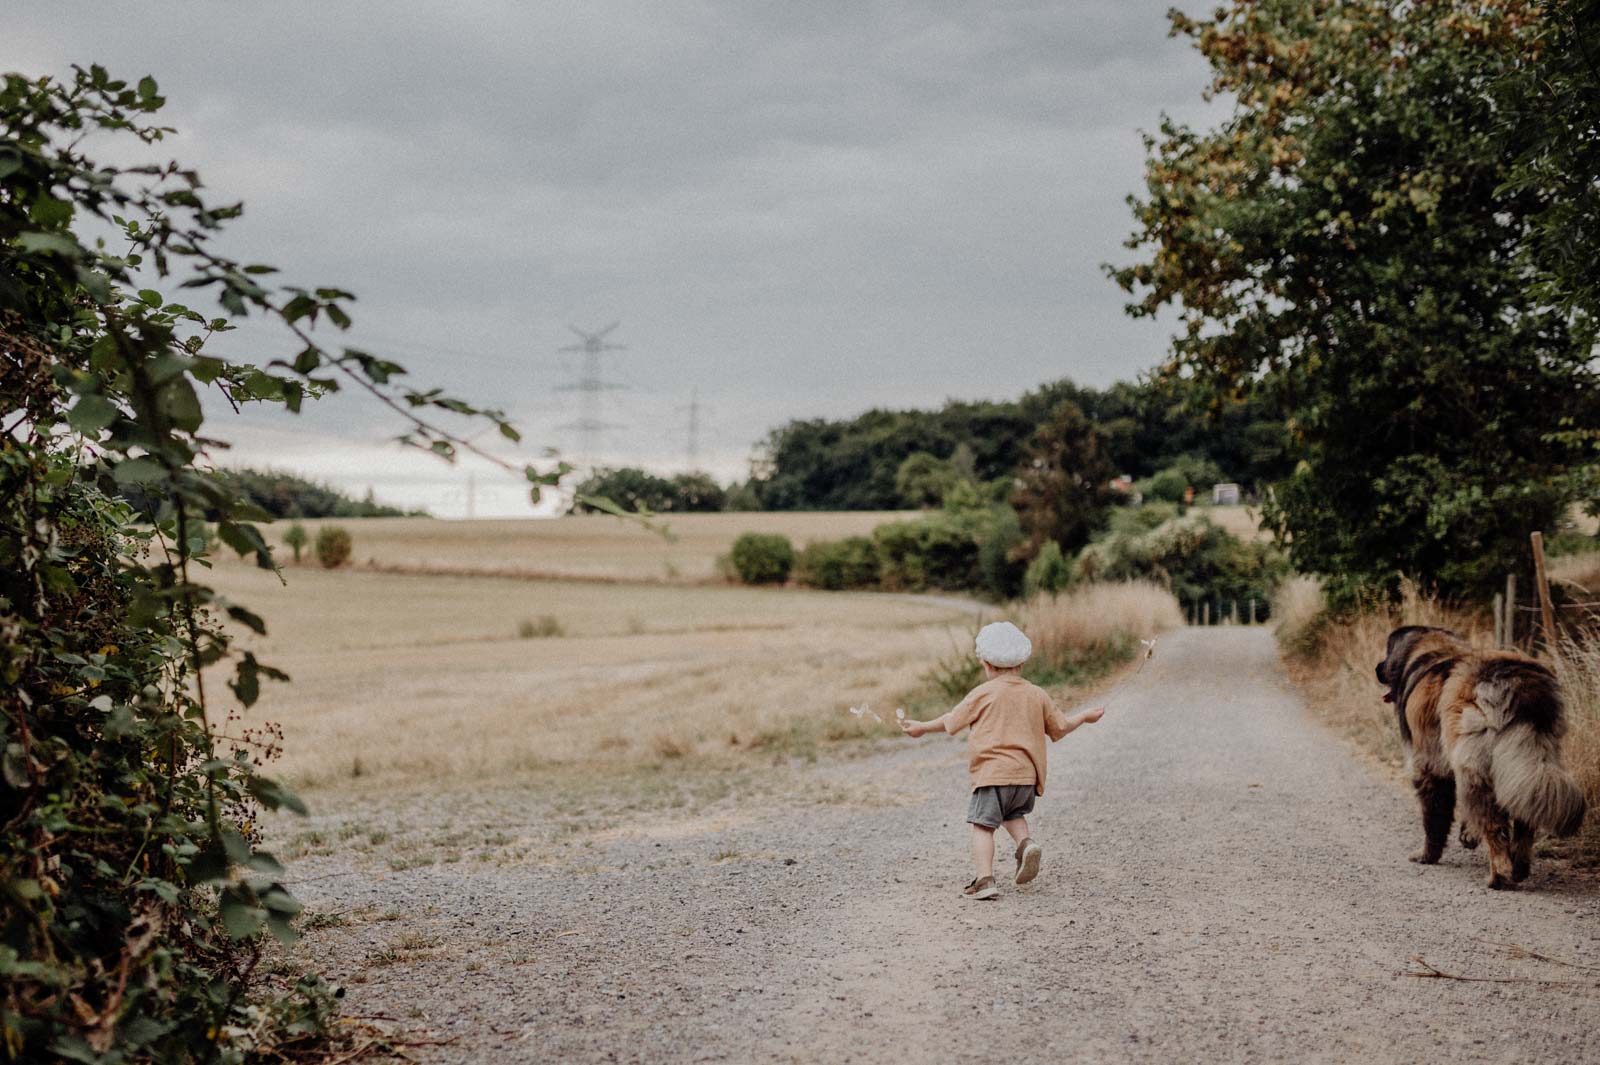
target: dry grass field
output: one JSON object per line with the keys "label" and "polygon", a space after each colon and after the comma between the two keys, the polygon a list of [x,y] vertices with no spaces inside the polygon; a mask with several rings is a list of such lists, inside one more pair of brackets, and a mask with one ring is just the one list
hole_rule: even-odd
{"label": "dry grass field", "polygon": [[[386,568],[456,572],[494,572],[512,575],[688,583],[716,580],[715,559],[728,551],[737,536],[745,532],[779,532],[791,538],[797,549],[812,541],[868,534],[880,523],[908,516],[897,512],[712,513],[675,515],[661,519],[671,536],[647,534],[635,523],[604,515],[580,515],[544,520],[530,519],[460,522],[421,518],[337,519],[303,522],[312,539],[324,523],[349,529],[354,541],[353,560],[358,567],[373,563]],[[292,557],[282,538],[291,523],[278,520],[265,531],[283,559]]]}
{"label": "dry grass field", "polygon": [[[695,515],[674,520],[676,544],[610,518],[470,523],[402,519],[341,522],[355,537],[357,559],[375,557],[394,569],[285,566],[284,579],[232,559],[219,561],[209,578],[221,594],[262,614],[269,636],[241,635],[241,645],[294,678],[288,685],[270,685],[245,724],[268,719],[284,729],[284,753],[276,769],[299,787],[376,786],[412,789],[556,769],[617,773],[642,767],[809,756],[822,744],[873,735],[894,736],[890,725],[851,715],[848,708],[870,703],[880,711],[936,709],[929,674],[939,663],[970,655],[970,634],[983,607],[952,598],[760,588],[657,578],[665,551],[686,569],[709,574],[711,562],[745,528],[779,529],[797,539],[868,531],[884,515]],[[1023,611],[1041,653],[1111,663],[1131,652],[1135,638],[1181,622],[1171,595],[1148,585],[1090,588]],[[584,579],[531,578],[537,572],[582,572]]]}
{"label": "dry grass field", "polygon": [[259,611],[269,623],[269,637],[245,640],[264,660],[291,673],[294,683],[269,686],[258,713],[284,727],[286,750],[278,769],[301,787],[351,782],[421,785],[559,766],[628,767],[691,755],[763,750],[786,755],[806,752],[820,742],[865,734],[847,707],[867,701],[881,706],[917,687],[919,675],[969,627],[970,613],[948,603],[884,596],[738,588],[611,584],[292,569],[286,587],[266,572],[227,562],[211,575],[220,592]]}

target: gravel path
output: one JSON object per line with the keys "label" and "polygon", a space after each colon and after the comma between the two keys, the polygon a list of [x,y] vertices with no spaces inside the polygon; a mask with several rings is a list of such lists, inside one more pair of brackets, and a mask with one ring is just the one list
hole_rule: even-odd
{"label": "gravel path", "polygon": [[[429,1062],[938,1062],[1080,1058],[1099,1061],[1600,1061],[1600,973],[1514,955],[1504,943],[1586,966],[1600,966],[1600,906],[1594,881],[1539,864],[1524,892],[1484,890],[1482,856],[1451,849],[1437,868],[1407,863],[1418,829],[1410,795],[1391,778],[1360,763],[1310,716],[1279,673],[1272,637],[1263,629],[1221,628],[1178,631],[1103,720],[1053,747],[1052,785],[1032,823],[1047,852],[1042,878],[989,904],[958,899],[966,871],[964,742],[935,736],[807,770],[794,797],[735,793],[694,809],[571,835],[537,860],[440,864],[379,873],[370,856],[314,857],[295,863],[300,893],[315,909],[366,916],[309,934],[304,950],[348,983],[351,1012],[388,1016],[447,1044],[412,1051]],[[534,824],[547,798],[485,797],[470,811],[424,804],[379,815],[413,823]],[[1447,973],[1511,982],[1468,982],[1400,976],[1417,954]]]}

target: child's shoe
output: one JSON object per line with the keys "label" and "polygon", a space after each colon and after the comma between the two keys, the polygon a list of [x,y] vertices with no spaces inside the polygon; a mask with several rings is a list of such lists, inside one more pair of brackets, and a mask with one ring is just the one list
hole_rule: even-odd
{"label": "child's shoe", "polygon": [[979,901],[996,899],[999,894],[993,876],[975,879],[963,888],[963,897],[969,900]]}
{"label": "child's shoe", "polygon": [[1042,863],[1042,847],[1029,837],[1018,844],[1016,852],[1017,870],[1014,882],[1019,885],[1029,883],[1037,877]]}

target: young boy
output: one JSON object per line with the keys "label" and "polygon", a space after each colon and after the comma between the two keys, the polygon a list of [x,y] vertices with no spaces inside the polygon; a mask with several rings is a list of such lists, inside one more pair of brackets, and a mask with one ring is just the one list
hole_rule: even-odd
{"label": "young boy", "polygon": [[1057,709],[1047,692],[1020,677],[1020,669],[1033,650],[1028,637],[1008,621],[983,626],[976,638],[976,652],[988,680],[971,691],[957,707],[932,721],[902,720],[902,729],[913,738],[938,730],[954,735],[969,727],[971,794],[966,820],[972,825],[972,852],[977,873],[963,891],[965,899],[986,900],[998,897],[993,874],[995,829],[1003,826],[1016,843],[1016,884],[1026,884],[1037,876],[1042,862],[1042,847],[1031,839],[1025,815],[1033,810],[1035,795],[1043,795],[1046,775],[1046,739],[1059,740],[1082,725],[1100,720],[1105,708],[1094,708],[1070,716]]}

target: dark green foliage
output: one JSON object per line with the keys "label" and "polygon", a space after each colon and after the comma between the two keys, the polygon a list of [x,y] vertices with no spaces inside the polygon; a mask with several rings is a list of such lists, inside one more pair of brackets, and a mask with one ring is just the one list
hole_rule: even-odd
{"label": "dark green foliage", "polygon": [[1203,601],[1211,601],[1213,617],[1218,616],[1219,604],[1238,603],[1241,614],[1246,614],[1249,600],[1257,599],[1257,620],[1266,619],[1271,596],[1289,568],[1280,550],[1270,544],[1243,541],[1213,523],[1199,510],[1178,517],[1175,506],[1156,504],[1116,512],[1107,533],[1082,551],[1077,561],[1078,574],[1085,579],[1108,581],[1150,579],[1166,585],[1186,608]]}
{"label": "dark green foliage", "polygon": [[1511,159],[1508,191],[1531,193],[1537,205],[1531,216],[1529,260],[1537,271],[1539,296],[1560,306],[1581,309],[1591,317],[1600,316],[1600,185],[1595,176],[1600,174],[1600,0],[1544,0],[1526,5],[1535,19],[1534,53],[1494,84],[1496,135]]}
{"label": "dark green foliage", "polygon": [[730,552],[730,562],[739,579],[748,584],[781,584],[787,581],[795,560],[795,552],[788,538],[779,533],[743,533],[735,540]]}
{"label": "dark green foliage", "polygon": [[1037,555],[1028,565],[1024,575],[1023,594],[1029,598],[1039,594],[1055,595],[1069,587],[1073,579],[1073,565],[1054,541],[1045,543]]}
{"label": "dark green foliage", "polygon": [[344,527],[327,525],[319,529],[315,541],[315,551],[319,563],[323,568],[334,569],[348,562],[352,554],[353,544],[351,534]]}
{"label": "dark green foliage", "polygon": [[918,451],[907,457],[896,470],[895,488],[903,506],[916,507],[932,507],[942,505],[946,493],[964,478],[948,459],[941,459],[927,452]]}
{"label": "dark green foliage", "polygon": [[301,517],[305,518],[425,517],[430,516],[426,510],[406,510],[376,503],[370,493],[362,500],[353,499],[336,489],[290,474],[249,469],[218,471],[217,476],[232,493],[276,518]]}
{"label": "dark green foliage", "polygon": [[874,529],[872,538],[880,561],[882,586],[890,591],[965,590],[981,587],[977,523],[971,516],[935,511],[922,518],[883,524]]}
{"label": "dark green foliage", "polygon": [[1108,511],[1116,497],[1108,484],[1116,474],[1103,448],[1105,431],[1071,401],[1063,401],[1052,411],[1049,419],[1030,438],[1011,498],[1027,542],[1017,555],[1031,560],[1046,542],[1054,542],[1067,552],[1077,551],[1103,525]]}
{"label": "dark green foliage", "polygon": [[599,501],[608,501],[626,511],[644,513],[711,512],[724,510],[727,494],[709,475],[702,473],[682,473],[666,478],[632,467],[599,469],[578,486],[577,494],[571,509],[575,513],[610,510]]}
{"label": "dark green foliage", "polygon": [[1196,499],[1203,499],[1213,485],[1226,480],[1222,470],[1211,460],[1202,456],[1188,455],[1149,477],[1137,482],[1136,487],[1146,500],[1176,503],[1184,502],[1187,491],[1192,488]]}
{"label": "dark green foliage", "polygon": [[[1150,144],[1147,196],[1134,204],[1139,227],[1132,241],[1148,258],[1116,275],[1139,299],[1129,310],[1144,316],[1175,304],[1184,325],[1165,374],[1222,397],[1253,389],[1290,419],[1301,463],[1279,483],[1266,512],[1302,569],[1322,575],[1331,602],[1344,605],[1372,593],[1393,595],[1404,577],[1444,595],[1488,596],[1512,569],[1526,569],[1528,531],[1549,528],[1580,491],[1593,461],[1597,403],[1594,320],[1582,298],[1552,299],[1535,281],[1565,178],[1592,204],[1595,168],[1572,170],[1548,130],[1528,149],[1557,168],[1533,180],[1515,165],[1495,87],[1522,84],[1548,25],[1536,3],[1399,5],[1369,0],[1310,5],[1293,0],[1235,0],[1204,20],[1174,19],[1214,66],[1217,90],[1241,101],[1216,128],[1199,131],[1168,124]],[[1594,162],[1593,123],[1571,148],[1576,158]],[[1592,285],[1593,241],[1570,255]],[[1581,110],[1548,117],[1561,129],[1593,112],[1592,98]],[[1566,86],[1591,86],[1569,52]],[[1549,107],[1544,86],[1528,86],[1529,106]],[[1583,237],[1580,226],[1559,233],[1558,242]]]}
{"label": "dark green foliage", "polygon": [[723,510],[731,512],[753,512],[762,510],[760,496],[747,480],[733,484],[724,493]]}
{"label": "dark green foliage", "polygon": [[[323,347],[311,328],[349,324],[344,291],[265,286],[271,268],[221,257],[215,237],[241,208],[207,202],[199,175],[172,162],[122,171],[81,155],[81,145],[109,142],[112,156],[125,159],[166,135],[146,119],[164,103],[150,77],[128,85],[96,66],[64,82],[6,74],[0,86],[0,446],[0,876],[0,1060],[160,1063],[269,1061],[306,1050],[326,1028],[333,997],[316,979],[252,978],[266,932],[287,940],[300,907],[283,885],[281,866],[259,847],[262,809],[305,810],[297,798],[261,770],[277,750],[270,724],[228,717],[256,705],[264,681],[288,679],[231,642],[233,630],[266,631],[260,617],[196,581],[213,540],[269,569],[274,560],[254,522],[270,516],[204,470],[217,443],[199,392],[214,388],[233,404],[272,402],[297,412],[303,402],[357,381],[408,420],[404,441],[448,457],[471,443],[423,419],[430,410],[485,417],[514,439],[504,419],[440,392],[392,385],[403,369],[362,351]],[[206,353],[206,340],[250,311],[277,322],[297,343],[292,362],[257,366]],[[225,313],[211,319],[147,285],[216,296]],[[136,485],[155,506],[140,523],[120,495]],[[536,492],[559,472],[518,469]]]}
{"label": "dark green foliage", "polygon": [[998,600],[1013,599],[1022,594],[1028,564],[1024,557],[1027,541],[1017,512],[1009,507],[993,507],[985,510],[988,520],[977,529],[979,552],[979,590],[990,598]]}
{"label": "dark green foliage", "polygon": [[876,587],[880,578],[879,560],[873,541],[869,537],[856,536],[837,541],[822,541],[809,544],[799,552],[795,566],[795,578],[798,583],[823,590],[843,590]]}
{"label": "dark green foliage", "polygon": [[938,503],[927,489],[897,483],[904,463],[920,452],[948,464],[960,478],[1008,484],[1025,457],[1027,443],[1061,401],[1073,401],[1102,431],[1102,448],[1115,472],[1144,477],[1188,454],[1204,455],[1228,474],[1227,478],[1250,486],[1278,479],[1292,467],[1284,428],[1260,398],[1216,399],[1184,380],[1173,380],[1162,385],[1118,383],[1101,392],[1064,381],[1046,385],[1013,402],[952,402],[937,411],[871,411],[846,421],[811,420],[791,422],[771,432],[764,446],[764,457],[749,485],[764,510],[885,510]]}

